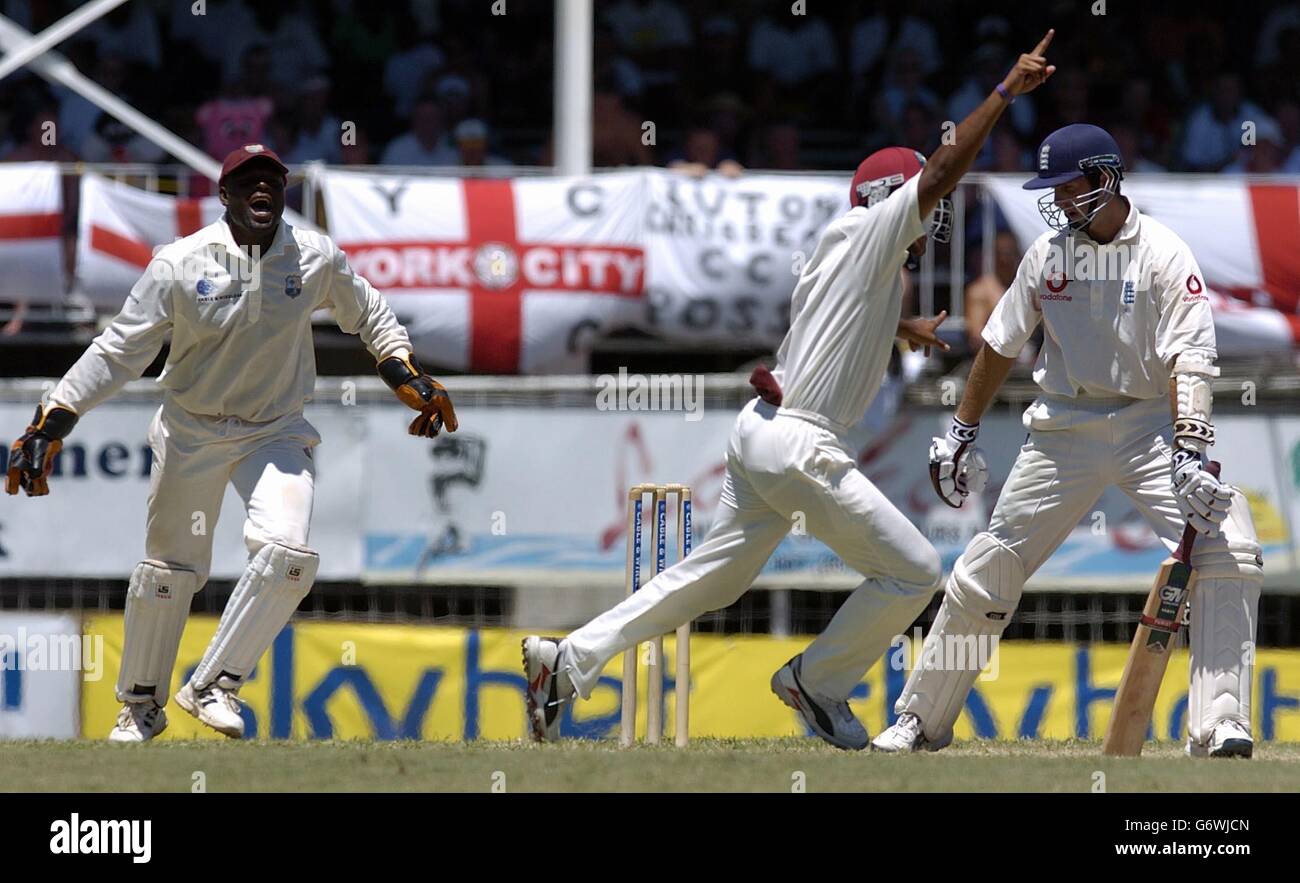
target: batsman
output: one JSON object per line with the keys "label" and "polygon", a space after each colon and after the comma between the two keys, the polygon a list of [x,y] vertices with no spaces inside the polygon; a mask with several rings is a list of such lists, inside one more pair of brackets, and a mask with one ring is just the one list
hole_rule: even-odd
{"label": "batsman", "polygon": [[8,494],[46,495],[55,456],[80,418],[146,370],[170,333],[172,345],[159,382],[165,393],[148,433],[152,456],[144,558],[131,573],[125,602],[124,641],[116,693],[123,706],[109,739],[124,742],[146,742],[164,730],[175,661],[193,596],[208,580],[214,529],[228,482],[245,501],[247,562],[197,669],[175,696],[179,707],[227,737],[243,736],[244,724],[238,690],[311,588],[319,566],[319,554],[308,544],[315,475],[313,450],[322,440],[302,413],[316,382],[311,317],[315,309],[329,307],[342,330],[358,335],[378,362],[378,372],[402,402],[418,412],[409,433],[428,438],[458,426],[446,389],[419,369],[407,333],[380,294],[350,268],[345,256],[327,236],[291,226],[283,218],[287,168],[271,150],[253,143],[229,154],[218,182],[223,218],[158,250],[120,312],[37,407],[33,421],[11,449],[6,485]]}
{"label": "batsman", "polygon": [[1140,212],[1122,193],[1123,162],[1113,137],[1094,125],[1072,124],[1047,135],[1037,154],[1038,174],[1023,188],[1051,190],[1039,199],[1039,210],[1051,229],[1033,243],[987,324],[959,407],[945,437],[934,439],[930,451],[931,476],[939,496],[954,508],[986,484],[986,462],[976,446],[980,418],[1038,324],[1044,325],[1044,342],[1032,375],[1042,392],[1022,417],[1028,432],[985,530],[974,537],[954,566],[922,655],[895,706],[896,722],[872,742],[883,751],[936,750],[946,746],[979,668],[944,670],[942,648],[961,641],[996,641],[1018,606],[1024,583],[1061,544],[1110,485],[1124,492],[1171,551],[1188,524],[1199,532],[1190,563],[1199,576],[1191,598],[1188,752],[1194,756],[1251,756],[1251,690],[1256,616],[1263,576],[1261,551],[1245,496],[1207,471],[1207,448],[1215,442],[1210,380],[1217,375],[1215,332],[1202,274],[1187,245],[1169,228]]}

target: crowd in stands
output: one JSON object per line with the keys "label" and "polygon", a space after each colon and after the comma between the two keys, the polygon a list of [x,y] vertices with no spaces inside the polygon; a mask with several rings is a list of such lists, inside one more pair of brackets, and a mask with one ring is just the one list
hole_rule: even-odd
{"label": "crowd in stands", "polygon": [[[595,165],[662,164],[697,173],[710,170],[844,168],[873,148],[895,142],[933,151],[947,121],[958,121],[996,85],[1018,53],[1034,43],[1047,22],[1059,29],[1051,54],[1060,71],[1051,87],[1017,101],[979,159],[980,170],[1024,171],[1041,136],[1064,122],[1087,120],[1112,128],[1134,171],[1300,172],[1300,2],[1241,4],[1230,12],[1211,2],[1110,4],[1104,15],[1093,15],[1093,4],[1053,1],[976,4],[945,0],[831,2],[806,0],[806,15],[793,15],[790,1],[596,0],[594,150]],[[416,166],[550,164],[554,15],[552,3],[523,0],[131,0],[59,47],[80,71],[215,157],[252,140],[271,144],[287,161]],[[0,88],[0,160],[164,161],[162,151],[72,91],[24,71]],[[36,32],[80,5],[72,0],[0,0],[0,13]],[[1242,150],[1243,123],[1249,125],[1254,149]]]}

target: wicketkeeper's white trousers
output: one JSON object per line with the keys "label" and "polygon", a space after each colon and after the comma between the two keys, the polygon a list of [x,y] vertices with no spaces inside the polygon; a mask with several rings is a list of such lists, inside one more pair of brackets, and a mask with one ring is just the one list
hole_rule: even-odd
{"label": "wicketkeeper's white trousers", "polygon": [[843,429],[754,400],[739,415],[730,440],[725,477],[717,515],[707,536],[687,558],[650,580],[638,592],[568,636],[564,643],[564,659],[579,695],[587,698],[607,663],[626,648],[671,631],[704,613],[728,606],[745,592],[793,524],[801,524],[867,579],[845,600],[825,631],[803,652],[802,675],[806,688],[831,699],[846,698],[872,665],[923,610],[941,582],[941,559],[926,538],[856,467],[856,456],[843,439]]}
{"label": "wicketkeeper's white trousers", "polygon": [[233,485],[245,504],[244,538],[251,557],[268,541],[306,546],[314,495],[314,467],[311,449],[321,441],[317,432],[300,413],[262,424],[196,415],[166,403],[156,414],[148,434],[153,455],[146,533],[146,557],[196,571],[201,588],[210,570],[213,535],[227,484]]}

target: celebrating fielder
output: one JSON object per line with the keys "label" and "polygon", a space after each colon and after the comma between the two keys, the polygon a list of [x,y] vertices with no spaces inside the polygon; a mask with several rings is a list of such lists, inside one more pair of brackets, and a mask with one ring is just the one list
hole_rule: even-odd
{"label": "celebrating fielder", "polygon": [[894,707],[899,719],[872,743],[884,751],[937,750],[947,744],[979,667],[944,671],[941,649],[954,640],[997,641],[1018,605],[1024,583],[1066,538],[1109,485],[1122,489],[1171,551],[1188,523],[1201,533],[1190,561],[1199,577],[1191,602],[1188,752],[1197,756],[1251,756],[1250,705],[1254,629],[1262,578],[1262,554],[1245,497],[1206,471],[1206,450],[1214,441],[1210,379],[1217,375],[1214,325],[1200,269],[1185,243],[1165,226],[1138,211],[1120,192],[1124,165],[1112,136],[1093,125],[1073,124],[1049,134],[1038,151],[1038,174],[1024,189],[1054,189],[1039,200],[1039,209],[1051,229],[1033,243],[983,331],[983,342],[947,437],[934,440],[929,458],[936,491],[951,506],[983,488],[986,466],[975,444],[981,416],[1040,321],[1045,339],[1032,376],[1043,392],[1024,414],[1027,436],[994,509],[988,529],[974,537],[956,563],[921,659]]}
{"label": "celebrating fielder", "polygon": [[320,558],[307,544],[314,487],[313,449],[321,439],[302,414],[316,381],[311,314],[328,305],[342,330],[359,335],[377,361],[379,373],[403,402],[420,413],[410,425],[411,434],[430,437],[458,426],[446,389],[423,373],[413,357],[408,336],[378,292],[351,271],[345,257],[327,236],[294,228],[282,220],[287,169],[270,149],[250,144],[228,155],[218,184],[225,213],[220,220],[159,250],[121,311],[38,406],[32,423],[11,448],[6,492],[46,495],[54,458],[79,418],[145,371],[171,332],[170,352],[159,382],[166,392],[149,431],[152,457],[145,558],[132,572],[126,597],[123,654],[116,692],[123,706],[110,740],[146,742],[164,730],[173,669],[192,598],[208,579],[214,527],[228,481],[245,502],[244,540],[250,556],[199,666],[175,696],[178,706],[228,737],[244,734],[238,692],[244,680],[312,587]]}
{"label": "celebrating fielder", "polygon": [[1031,54],[1022,55],[1003,83],[957,127],[953,143],[942,146],[928,163],[918,151],[896,146],[878,151],[861,162],[850,188],[851,210],[826,227],[791,296],[791,327],[780,348],[775,372],[755,372],[758,395],[739,414],[730,440],[718,514],[703,544],[627,599],[560,641],[531,635],[524,642],[529,716],[535,740],[558,738],[563,704],[576,695],[587,698],[608,661],[628,647],[669,632],[709,610],[726,606],[744,593],[801,512],[808,530],[865,577],[809,648],[775,672],[770,685],[777,696],[800,714],[810,729],[837,747],[863,749],[869,735],[849,708],[847,698],[869,668],[929,602],[942,577],[939,557],[927,540],[858,469],[847,431],[865,412],[878,391],[896,335],[915,345],[942,345],[934,335],[937,320],[900,320],[903,264],[925,252],[927,235],[946,242],[952,218],[946,196],[969,168],[1000,114],[1015,96],[1033,90],[1054,72],[1042,55],[1053,35],[1050,31]]}

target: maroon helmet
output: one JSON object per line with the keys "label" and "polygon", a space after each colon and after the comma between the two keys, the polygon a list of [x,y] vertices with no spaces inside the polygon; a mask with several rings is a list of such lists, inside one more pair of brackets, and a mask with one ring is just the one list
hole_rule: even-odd
{"label": "maroon helmet", "polygon": [[[923,154],[910,148],[894,146],[880,149],[863,160],[858,167],[852,182],[850,200],[852,207],[864,206],[870,208],[885,199],[908,180],[920,173],[927,160]],[[953,215],[952,202],[944,196],[934,211],[927,234],[938,242],[946,244],[950,240]]]}

